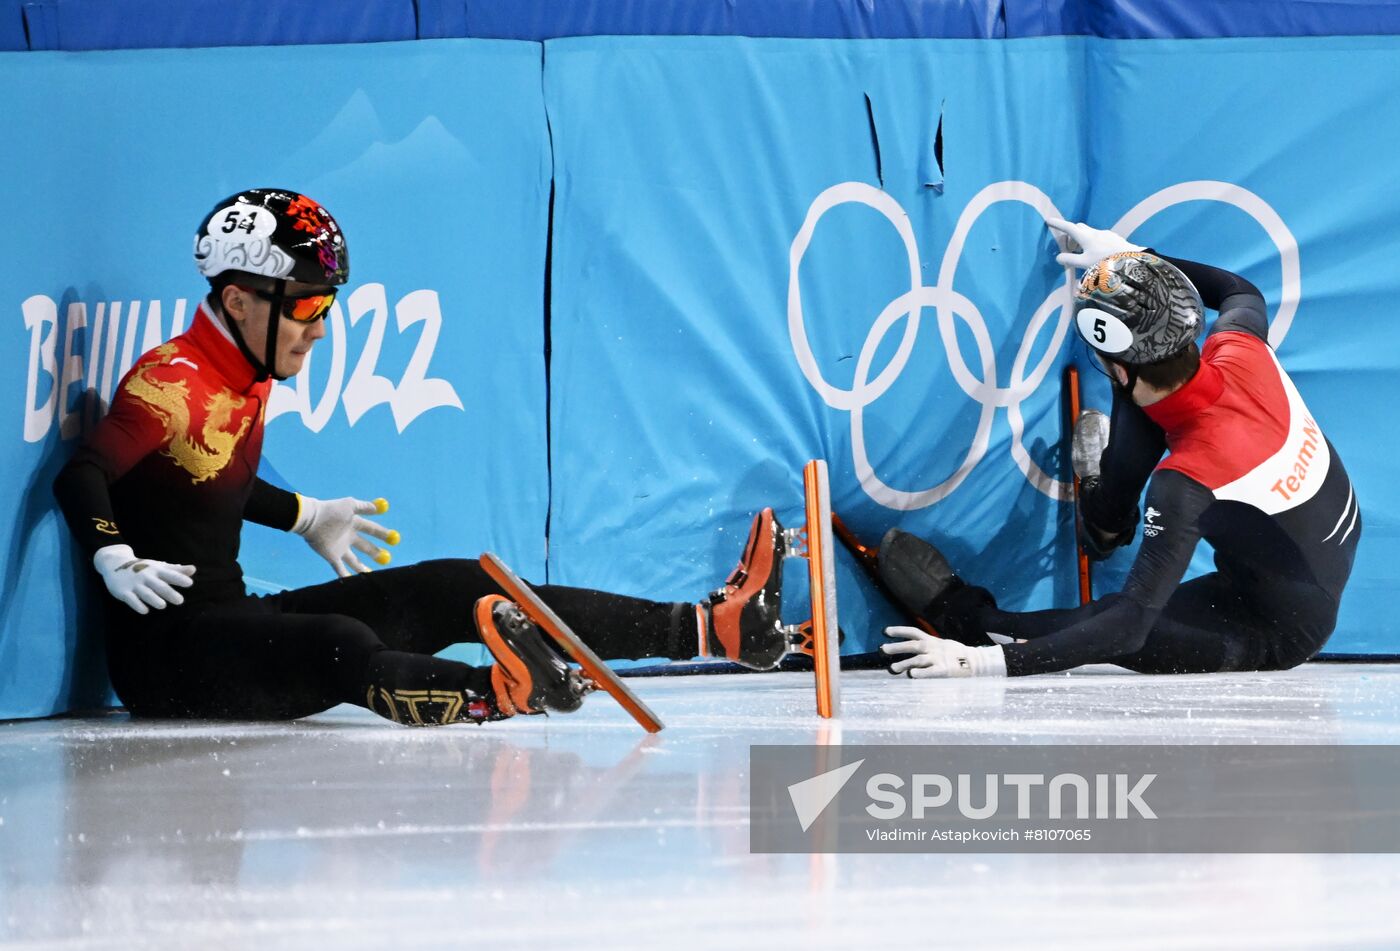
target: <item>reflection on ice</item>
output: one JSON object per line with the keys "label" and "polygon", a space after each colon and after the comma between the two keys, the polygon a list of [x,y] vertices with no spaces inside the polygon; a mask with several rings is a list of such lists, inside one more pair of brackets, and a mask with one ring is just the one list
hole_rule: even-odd
{"label": "reflection on ice", "polygon": [[1348,946],[1400,942],[1400,925],[1380,911],[1400,884],[1400,860],[1389,856],[768,856],[748,854],[748,745],[755,743],[1400,743],[1400,667],[1314,665],[1286,673],[1147,678],[1104,669],[1017,681],[911,681],[877,672],[846,675],[843,721],[830,725],[813,716],[809,676],[775,674],[632,681],[669,727],[648,738],[602,696],[573,716],[431,730],[400,729],[353,707],[292,724],[136,723],[122,717],[0,725],[0,938],[75,947],[397,947],[425,943],[634,947],[685,946],[842,947],[921,941],[988,946]]}

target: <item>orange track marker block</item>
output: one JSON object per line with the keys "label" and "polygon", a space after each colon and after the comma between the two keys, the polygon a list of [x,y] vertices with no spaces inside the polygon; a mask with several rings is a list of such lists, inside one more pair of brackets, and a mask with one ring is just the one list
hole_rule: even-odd
{"label": "orange track marker block", "polygon": [[[814,661],[817,713],[824,718],[838,717],[840,704],[839,685],[840,662],[833,529],[828,472],[825,460],[811,460],[804,468],[803,476],[806,524],[803,529],[788,529],[792,554],[807,559],[810,584],[810,622],[787,630],[795,649],[811,653]],[[810,652],[798,644],[810,639]]]}
{"label": "orange track marker block", "polygon": [[[1068,408],[1069,420],[1067,444],[1072,444],[1074,427],[1081,412],[1081,394],[1079,373],[1076,367],[1068,366],[1065,375],[1065,385],[1068,396]],[[1080,605],[1087,604],[1092,600],[1092,587],[1091,562],[1079,541],[1076,531],[1076,549]],[[1080,505],[1080,482],[1076,474],[1073,478],[1073,491],[1076,514],[1078,516]]]}

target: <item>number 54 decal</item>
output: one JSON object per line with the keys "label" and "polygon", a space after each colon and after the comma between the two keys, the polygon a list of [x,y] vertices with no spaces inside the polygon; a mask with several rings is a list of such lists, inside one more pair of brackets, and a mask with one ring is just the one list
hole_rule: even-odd
{"label": "number 54 decal", "polygon": [[[402,334],[416,324],[423,324],[417,343],[398,384],[376,373],[388,323],[389,308],[384,285],[374,282],[357,288],[347,299],[344,312],[338,300],[325,319],[329,323],[327,339],[312,350],[293,385],[275,384],[270,395],[266,418],[268,422],[285,413],[299,413],[306,428],[318,433],[330,420],[338,403],[342,403],[351,427],[372,408],[386,403],[392,412],[397,430],[402,433],[415,418],[435,407],[464,408],[457,393],[449,381],[428,377],[428,368],[438,342],[442,319],[437,291],[421,289],[403,296],[393,307],[397,333]],[[351,327],[370,317],[368,338],[346,382],[347,349],[346,310]],[[329,348],[331,368],[320,398],[312,402],[310,371],[313,357]]]}

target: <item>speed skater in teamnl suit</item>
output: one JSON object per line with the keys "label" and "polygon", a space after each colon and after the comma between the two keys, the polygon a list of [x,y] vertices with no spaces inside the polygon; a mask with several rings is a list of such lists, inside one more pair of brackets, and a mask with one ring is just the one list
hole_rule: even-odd
{"label": "speed skater in teamnl suit", "polygon": [[[1232,273],[1136,247],[1112,232],[1052,218],[1047,224],[1071,239],[1057,262],[1086,270],[1075,294],[1075,326],[1113,381],[1112,420],[1093,410],[1082,415],[1074,430],[1073,462],[1081,483],[1080,543],[1097,560],[1131,541],[1140,520],[1144,538],[1122,590],[1074,609],[1016,613],[999,610],[990,592],[960,580],[935,547],[894,529],[879,548],[881,577],[907,609],[947,636],[939,639],[911,627],[887,628],[891,671],[912,677],[1019,676],[1063,670],[1090,663],[1113,663],[1145,674],[1283,670],[1299,665],[1320,651],[1333,631],[1362,528],[1359,504],[1343,464],[1269,346],[1264,298],[1254,284]],[[1201,538],[1214,548],[1215,571],[1184,583],[1180,581]],[[1202,348],[1196,345],[1206,307],[1219,312]],[[1145,486],[1145,517],[1138,513]]]}
{"label": "speed skater in teamnl suit", "polygon": [[[399,723],[418,725],[487,720],[579,708],[587,688],[516,605],[505,599],[476,560],[444,559],[370,573],[360,556],[386,565],[398,535],[367,517],[388,510],[384,500],[322,500],[278,488],[257,477],[270,382],[294,376],[325,329],[322,321],[350,270],[340,225],[321,205],[296,191],[253,188],[220,201],[197,229],[195,263],[211,286],[188,331],[142,355],[122,380],[108,412],[57,477],[53,488],[71,531],[89,555],[111,598],[103,598],[108,667],[116,693],[134,716],[289,720],[351,702]],[[761,670],[775,666],[788,647],[778,618],[784,538],[771,509],[756,516],[740,565],[721,588],[702,602],[663,603],[576,588],[541,586],[538,593],[604,658],[718,656]],[[264,597],[248,596],[237,557],[244,520],[296,533],[333,566],[339,580]],[[479,668],[431,655],[458,641],[484,643],[495,663]]]}

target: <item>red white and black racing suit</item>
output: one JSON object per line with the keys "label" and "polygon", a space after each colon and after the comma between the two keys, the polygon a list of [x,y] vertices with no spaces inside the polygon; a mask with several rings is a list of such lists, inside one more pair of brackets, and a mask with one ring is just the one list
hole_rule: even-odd
{"label": "red white and black racing suit", "polygon": [[[1004,646],[1008,675],[1029,675],[1106,661],[1148,674],[1289,669],[1313,657],[1332,633],[1362,528],[1358,499],[1341,460],[1268,344],[1264,298],[1251,283],[1224,270],[1166,257],[1194,282],[1208,307],[1220,312],[1202,348],[1200,370],[1181,388],[1157,403],[1141,408],[1115,385],[1110,440],[1101,462],[1101,478],[1083,500],[1084,521],[1109,536],[1130,539],[1144,485],[1146,493],[1142,544],[1122,590],[1075,609],[1014,613],[964,600],[975,627],[1026,640]],[[1214,548],[1216,571],[1181,584],[1198,542],[1203,539]]]}

